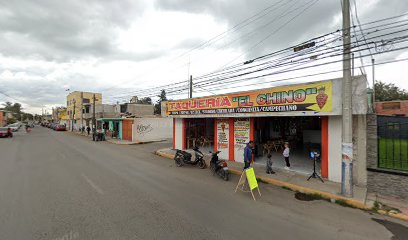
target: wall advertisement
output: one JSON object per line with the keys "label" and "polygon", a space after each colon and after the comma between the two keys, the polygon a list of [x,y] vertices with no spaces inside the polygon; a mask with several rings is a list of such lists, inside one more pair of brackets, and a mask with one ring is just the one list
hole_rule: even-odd
{"label": "wall advertisement", "polygon": [[250,140],[250,119],[248,118],[235,118],[234,121],[234,152],[235,160],[241,162],[243,162],[243,157],[244,149],[246,145]]}
{"label": "wall advertisement", "polygon": [[332,81],[324,81],[309,84],[285,86],[267,89],[263,89],[254,91],[222,95],[167,102],[166,116],[189,115],[224,114],[243,114],[247,113],[249,114],[271,112],[304,112],[308,111],[315,112],[332,112]]}
{"label": "wall advertisement", "polygon": [[229,148],[229,123],[228,119],[217,119],[217,138],[218,150],[223,151],[224,151]]}

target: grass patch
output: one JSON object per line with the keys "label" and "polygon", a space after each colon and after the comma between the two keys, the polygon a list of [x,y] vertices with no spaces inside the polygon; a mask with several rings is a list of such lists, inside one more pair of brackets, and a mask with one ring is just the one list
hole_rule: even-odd
{"label": "grass patch", "polygon": [[380,210],[381,206],[381,205],[377,200],[375,201],[374,201],[373,205],[372,210],[376,211]]}
{"label": "grass patch", "polygon": [[344,200],[340,199],[336,199],[338,200],[335,200],[335,203],[341,206],[345,207],[356,208],[356,207],[348,203]]}
{"label": "grass patch", "polygon": [[380,210],[382,210],[387,212],[402,213],[400,212],[402,211],[397,208],[392,207],[382,203],[376,200],[373,204],[372,210],[378,212]]}
{"label": "grass patch", "polygon": [[408,140],[404,139],[380,138],[378,144],[379,158],[378,163],[380,168],[392,169],[395,170],[408,171]]}
{"label": "grass patch", "polygon": [[290,188],[285,186],[282,186],[281,188],[289,191],[293,191],[294,190]]}

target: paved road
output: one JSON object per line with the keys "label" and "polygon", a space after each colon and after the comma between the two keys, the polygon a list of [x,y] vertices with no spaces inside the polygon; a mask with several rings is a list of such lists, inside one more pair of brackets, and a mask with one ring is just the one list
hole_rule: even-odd
{"label": "paved road", "polygon": [[169,143],[123,146],[102,142],[95,143],[84,137],[67,132],[57,132],[44,128],[37,127],[29,134],[18,134],[12,139],[0,139],[0,240],[51,239],[190,239],[371,239],[391,239],[395,233],[395,240],[408,236],[407,224],[358,210],[347,208],[321,201],[304,202],[295,199],[292,192],[268,185],[261,184],[262,198],[255,203],[247,193],[234,193],[234,188],[238,178],[233,176],[229,183],[211,175],[209,171],[190,167],[177,168],[172,161],[153,155],[154,148],[165,147]]}

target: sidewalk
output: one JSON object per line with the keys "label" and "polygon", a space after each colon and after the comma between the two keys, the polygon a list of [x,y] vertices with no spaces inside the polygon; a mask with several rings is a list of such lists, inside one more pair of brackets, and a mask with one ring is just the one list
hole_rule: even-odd
{"label": "sidewalk", "polygon": [[[265,174],[265,165],[253,164],[254,169],[258,180],[267,183],[282,187],[289,188],[292,190],[310,194],[318,194],[332,202],[346,203],[348,205],[361,209],[368,210],[372,210],[372,201],[366,202],[367,192],[366,188],[354,186],[354,195],[351,199],[340,195],[341,184],[329,181],[324,178],[324,183],[317,179],[312,178],[307,182],[308,175],[298,173],[293,171],[275,168],[274,167],[275,174]],[[243,168],[243,163],[230,161],[229,160],[228,165],[231,174],[241,175]],[[167,158],[173,159],[174,157],[175,151],[169,148],[156,150],[156,154]],[[401,214],[395,214],[392,212],[378,212],[381,214],[387,215],[408,221],[408,216]],[[204,158],[209,166],[210,155],[206,155]]]}
{"label": "sidewalk", "polygon": [[[144,144],[154,142],[159,142],[167,140],[165,139],[158,140],[152,141],[140,142],[134,142],[126,140],[115,139],[111,138],[106,138],[105,141],[111,143],[119,145],[129,145]],[[68,131],[66,132],[74,133],[78,135],[90,138],[92,141],[92,132],[88,137],[88,134],[86,132],[82,133],[79,131]]]}

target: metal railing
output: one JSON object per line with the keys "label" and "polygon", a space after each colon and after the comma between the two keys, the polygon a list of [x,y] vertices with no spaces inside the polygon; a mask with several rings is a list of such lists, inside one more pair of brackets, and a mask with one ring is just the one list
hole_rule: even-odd
{"label": "metal railing", "polygon": [[378,167],[381,168],[402,171],[408,171],[408,118],[404,118],[406,119],[388,117],[382,121],[379,121],[378,130]]}

